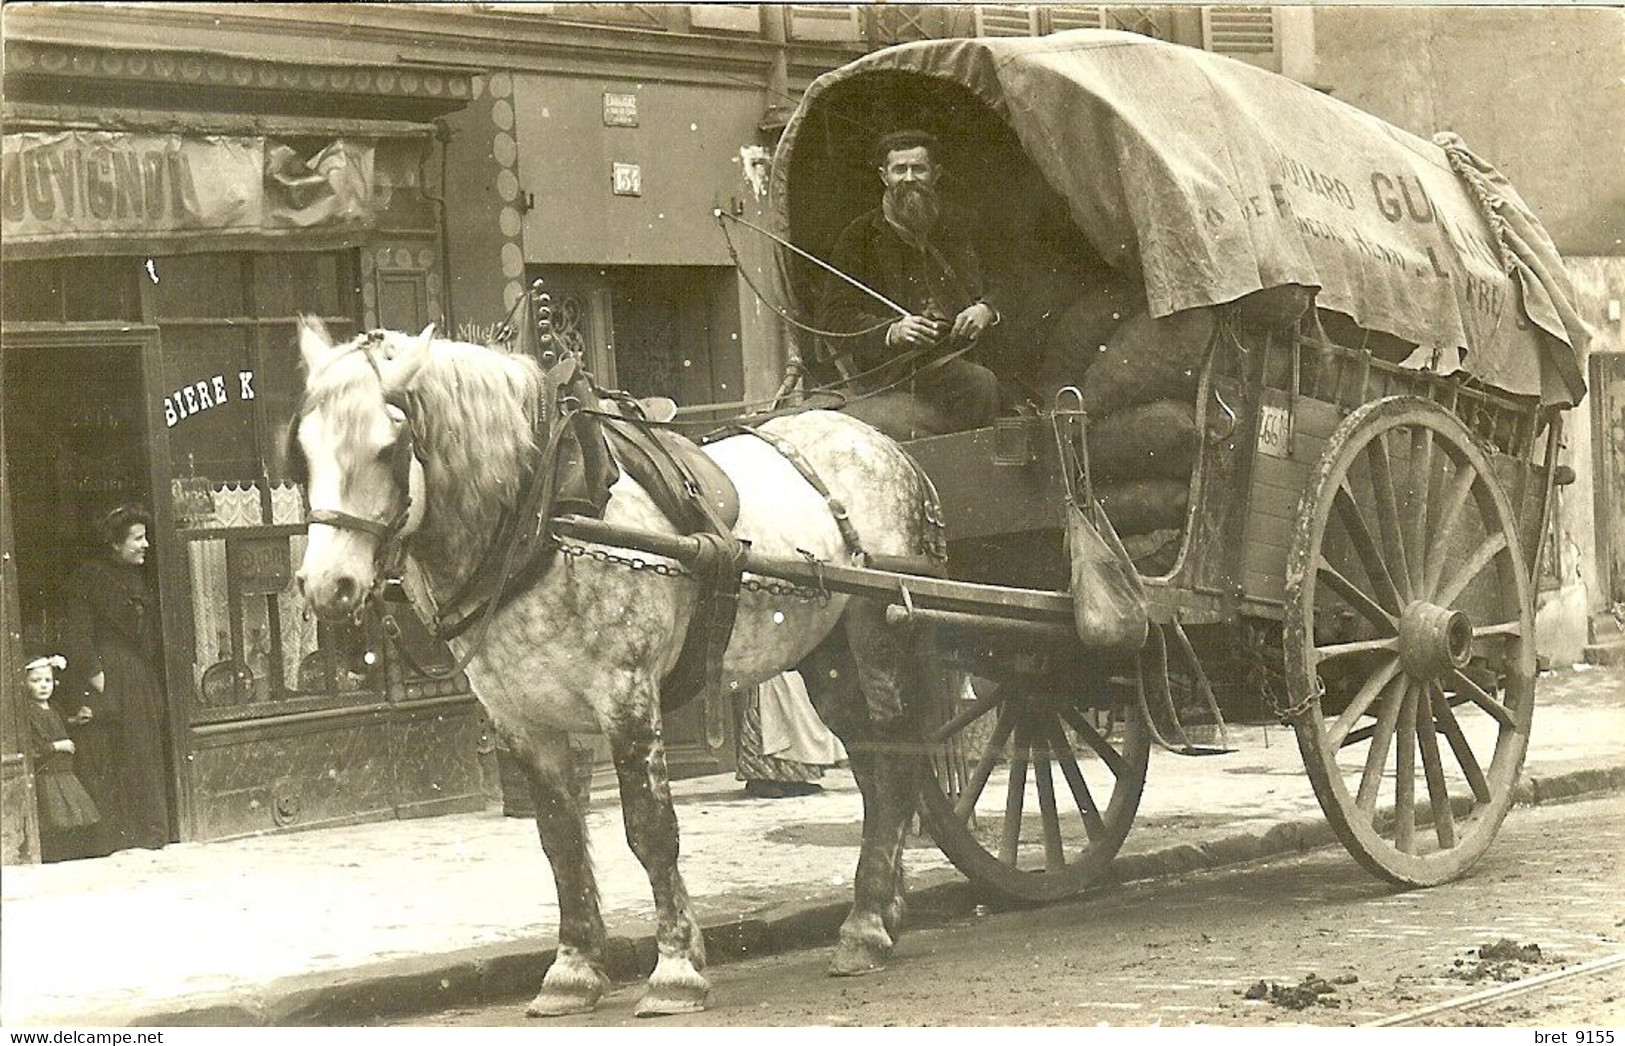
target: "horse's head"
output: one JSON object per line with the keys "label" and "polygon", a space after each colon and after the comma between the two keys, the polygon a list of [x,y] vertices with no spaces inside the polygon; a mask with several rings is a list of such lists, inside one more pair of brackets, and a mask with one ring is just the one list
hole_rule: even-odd
{"label": "horse's head", "polygon": [[433,325],[417,336],[377,330],[336,346],[319,320],[301,318],[298,337],[307,372],[304,401],[289,430],[289,463],[305,482],[310,511],[306,552],[296,578],[301,593],[319,615],[353,614],[376,587],[407,536],[416,529],[425,507],[423,467],[415,452],[412,387],[429,358]]}

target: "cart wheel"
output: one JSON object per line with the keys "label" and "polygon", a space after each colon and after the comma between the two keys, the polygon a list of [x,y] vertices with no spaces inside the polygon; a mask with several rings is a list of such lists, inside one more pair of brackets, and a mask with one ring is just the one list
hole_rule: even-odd
{"label": "cart wheel", "polygon": [[[1006,685],[989,698],[978,699],[930,733],[933,773],[922,786],[921,821],[953,864],[969,878],[1016,900],[1045,901],[1068,897],[1104,880],[1109,864],[1128,835],[1144,784],[1150,744],[1148,732],[1138,710],[1122,711],[1103,724],[1098,715],[1058,696],[1029,697]],[[1064,785],[1058,789],[1053,768],[1058,766]]]}
{"label": "cart wheel", "polygon": [[1292,720],[1309,777],[1329,822],[1351,854],[1372,872],[1403,885],[1433,885],[1459,876],[1486,850],[1509,808],[1528,742],[1534,700],[1535,668],[1532,589],[1511,504],[1484,450],[1456,416],[1434,402],[1393,396],[1357,408],[1333,432],[1301,501],[1287,566],[1284,648]]}

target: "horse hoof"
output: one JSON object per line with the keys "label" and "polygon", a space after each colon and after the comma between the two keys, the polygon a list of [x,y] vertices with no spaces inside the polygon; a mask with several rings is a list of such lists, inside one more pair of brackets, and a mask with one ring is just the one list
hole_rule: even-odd
{"label": "horse hoof", "polygon": [[709,989],[689,989],[679,990],[668,989],[657,992],[651,990],[640,1000],[635,1009],[635,1016],[642,1018],[696,1013],[705,1011]]}
{"label": "horse hoof", "polygon": [[870,942],[860,942],[843,938],[838,945],[829,967],[829,975],[839,977],[855,977],[880,972],[886,968],[889,951]]}
{"label": "horse hoof", "polygon": [[592,1012],[596,1007],[599,997],[598,992],[585,995],[548,991],[544,990],[526,1007],[526,1016],[536,1018],[545,1018],[569,1016]]}
{"label": "horse hoof", "polygon": [[602,974],[587,968],[573,969],[566,965],[555,964],[544,981],[540,991],[527,1007],[526,1014],[531,1017],[557,1017],[593,1012],[609,982]]}
{"label": "horse hoof", "polygon": [[646,992],[635,1008],[635,1015],[639,1017],[665,1016],[700,1012],[704,1010],[709,994],[709,984],[696,968],[692,960],[686,955],[662,955],[649,979]]}

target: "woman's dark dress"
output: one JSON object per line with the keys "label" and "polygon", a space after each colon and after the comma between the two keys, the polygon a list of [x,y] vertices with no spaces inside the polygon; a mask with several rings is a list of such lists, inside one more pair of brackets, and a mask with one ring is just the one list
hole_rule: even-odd
{"label": "woman's dark dress", "polygon": [[41,858],[48,862],[80,856],[95,843],[93,826],[98,822],[98,810],[75,774],[74,753],[55,750],[54,743],[69,737],[60,714],[49,706],[30,700],[26,711],[36,788],[37,803],[41,818]]}
{"label": "woman's dark dress", "polygon": [[[161,652],[157,600],[138,567],[100,560],[86,563],[73,574],[67,590],[64,643],[70,679],[85,689],[83,703],[93,711],[92,722],[74,728],[79,776],[100,811],[99,850],[104,853],[134,847],[159,848],[169,842],[168,765],[165,755],[165,692],[160,677]],[[98,672],[104,673],[104,690],[98,695],[87,681]]]}

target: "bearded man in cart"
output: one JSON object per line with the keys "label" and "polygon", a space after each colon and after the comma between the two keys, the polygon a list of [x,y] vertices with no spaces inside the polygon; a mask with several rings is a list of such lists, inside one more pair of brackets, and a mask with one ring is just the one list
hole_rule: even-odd
{"label": "bearded man in cart", "polygon": [[1000,317],[997,291],[989,277],[983,230],[972,214],[943,198],[936,187],[942,175],[937,138],[924,130],[902,130],[881,137],[875,150],[884,191],[881,205],[853,220],[838,237],[831,251],[832,266],[901,307],[891,311],[874,296],[845,281],[831,278],[822,291],[821,325],[830,331],[854,333],[828,342],[844,374],[857,374],[860,392],[903,387],[939,415],[934,425],[941,433],[991,425],[999,410],[999,381],[993,371],[971,357],[987,358]]}

